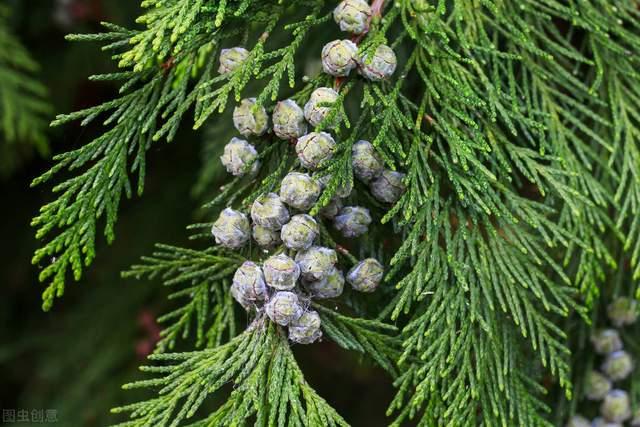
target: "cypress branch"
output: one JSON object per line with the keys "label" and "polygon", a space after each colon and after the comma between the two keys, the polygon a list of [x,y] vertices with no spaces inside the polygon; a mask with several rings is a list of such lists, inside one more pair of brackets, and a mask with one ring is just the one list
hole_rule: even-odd
{"label": "cypress branch", "polygon": [[[604,296],[619,295],[621,285],[610,291],[605,282],[628,260],[632,293],[640,276],[640,193],[638,185],[640,125],[640,58],[640,21],[635,2],[620,0],[613,5],[595,0],[566,3],[554,0],[425,2],[419,0],[373,1],[364,35],[355,35],[342,47],[359,50],[359,70],[364,76],[371,57],[387,40],[399,59],[395,76],[378,82],[352,75],[300,76],[299,57],[331,19],[331,9],[322,1],[244,1],[147,0],[136,31],[106,24],[108,33],[71,38],[105,43],[123,70],[92,79],[121,82],[121,97],[92,108],[57,118],[55,126],[79,119],[84,126],[104,116],[105,133],[81,148],[56,156],[53,168],[33,182],[36,186],[65,171],[70,177],[53,188],[59,198],[44,206],[33,222],[39,238],[48,239],[34,256],[34,263],[50,260],[39,278],[50,283],[44,294],[45,309],[63,293],[69,269],[77,281],[94,258],[97,228],[103,221],[106,240],[112,241],[121,197],[134,195],[130,175],[137,174],[137,194],[143,191],[147,149],[161,138],[171,142],[185,114],[194,112],[194,128],[211,125],[199,192],[211,182],[218,141],[212,117],[246,96],[256,97],[256,105],[271,113],[273,100],[289,98],[303,105],[317,87],[332,87],[340,93],[315,131],[333,131],[332,158],[318,166],[330,176],[310,213],[314,216],[334,200],[338,190],[356,184],[349,201],[371,207],[376,224],[354,247],[335,238],[328,227],[319,224],[317,243],[336,249],[344,266],[372,253],[389,262],[379,300],[349,294],[345,304],[354,318],[315,303],[326,337],[379,363],[394,379],[399,392],[389,408],[397,426],[413,418],[421,425],[548,425],[554,402],[545,394],[572,396],[575,373],[571,371],[572,337],[559,326],[579,318],[587,324]],[[162,318],[167,326],[153,360],[168,364],[144,369],[159,376],[127,386],[160,388],[158,397],[116,409],[133,417],[122,425],[179,425],[197,414],[205,399],[231,381],[235,387],[220,406],[191,425],[264,424],[343,425],[347,423],[305,382],[281,329],[257,310],[250,328],[238,335],[229,290],[230,276],[244,260],[265,261],[266,253],[250,243],[239,255],[219,249],[195,250],[164,246],[125,276],[159,278],[177,289],[172,297],[187,302]],[[253,158],[263,164],[257,175],[233,178],[205,206],[207,214],[223,205],[242,218],[259,194],[279,191],[283,177],[300,169],[291,144],[268,133],[251,139],[261,152]],[[352,148],[361,139],[370,141],[387,169],[402,171],[404,191],[394,203],[375,201],[365,182],[354,182]],[[214,71],[220,49],[239,39],[246,48],[246,60],[226,74]],[[195,327],[196,345],[206,349],[189,353],[164,354]],[[212,225],[204,220],[190,229],[205,229]],[[282,246],[272,253],[293,254]]]}

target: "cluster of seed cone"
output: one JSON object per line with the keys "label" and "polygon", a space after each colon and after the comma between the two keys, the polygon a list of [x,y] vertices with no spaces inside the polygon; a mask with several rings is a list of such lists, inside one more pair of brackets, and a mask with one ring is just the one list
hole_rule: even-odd
{"label": "cluster of seed cone", "polygon": [[628,298],[622,297],[613,301],[607,308],[608,317],[613,327],[595,331],[591,339],[594,351],[603,359],[599,370],[595,369],[588,373],[585,386],[585,399],[600,402],[600,416],[591,421],[580,415],[576,415],[569,420],[566,427],[621,427],[629,420],[629,426],[640,427],[640,411],[632,417],[630,400],[628,392],[621,388],[620,382],[628,378],[634,368],[634,362],[630,354],[625,351],[619,332],[619,328],[632,324],[637,320],[638,312],[637,302]]}
{"label": "cluster of seed cone", "polygon": [[[303,108],[290,98],[277,103],[270,118],[265,108],[257,104],[255,98],[243,99],[233,112],[234,126],[244,138],[233,138],[225,147],[220,161],[233,176],[255,175],[260,169],[259,152],[247,139],[261,136],[271,130],[279,139],[295,142],[295,151],[302,170],[288,173],[281,182],[279,193],[264,193],[253,202],[250,215],[230,208],[223,210],[211,229],[217,243],[231,249],[240,249],[252,239],[266,251],[275,249],[275,253],[260,263],[246,261],[235,273],[231,290],[233,297],[246,309],[264,313],[275,323],[288,327],[289,337],[293,342],[305,344],[312,343],[321,337],[321,322],[319,314],[310,308],[312,299],[337,298],[343,293],[346,275],[339,269],[336,251],[316,244],[320,233],[319,220],[308,213],[318,200],[330,178],[321,168],[334,157],[337,145],[329,132],[308,132],[309,128],[324,124],[331,130],[340,124],[338,120],[325,124],[339,95],[333,88],[321,87],[314,90]],[[355,67],[369,80],[387,79],[395,70],[395,54],[388,46],[380,45],[372,58],[358,57],[356,44],[348,40],[337,40],[326,45],[322,54],[324,71],[335,76],[345,76]],[[404,174],[386,169],[382,160],[371,143],[361,140],[352,145],[352,168],[356,177],[369,186],[372,196],[384,203],[395,203],[405,190],[403,182]],[[372,221],[369,209],[359,206],[344,206],[343,200],[350,196],[353,188],[350,184],[347,188],[337,188],[334,199],[318,213],[321,217],[332,221],[334,226],[344,237],[355,238],[366,233]],[[345,0],[334,10],[334,16],[341,29],[357,34],[366,32],[372,11],[365,0]],[[374,292],[382,280],[384,268],[376,259],[368,258],[359,262],[347,272],[346,280],[356,292]],[[220,58],[220,73],[227,73],[242,65],[250,54],[244,48],[223,49]]]}
{"label": "cluster of seed cone", "polygon": [[[282,242],[277,251],[260,264],[249,261],[244,262],[234,275],[231,290],[233,297],[247,310],[254,310],[260,313],[264,312],[271,320],[280,325],[289,327],[289,336],[292,341],[303,344],[314,342],[321,336],[319,314],[309,308],[312,299],[338,298],[344,290],[345,277],[338,265],[337,253],[333,249],[317,245],[319,226],[316,220],[305,212],[291,214],[290,209],[298,209],[284,203],[282,194],[268,193],[257,198],[251,208],[251,221],[253,225],[253,238],[260,246],[276,246],[275,242]],[[212,232],[218,244],[235,249],[242,247],[250,240],[251,230],[250,220],[245,213],[226,208],[213,226]],[[383,278],[383,266],[375,259],[369,258],[361,261],[348,271],[346,280],[354,290],[362,292],[374,292]],[[306,193],[295,193],[302,196]]]}

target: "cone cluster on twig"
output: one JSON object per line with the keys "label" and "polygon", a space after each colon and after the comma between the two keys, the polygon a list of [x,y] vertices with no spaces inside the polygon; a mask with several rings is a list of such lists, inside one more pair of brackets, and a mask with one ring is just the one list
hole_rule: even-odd
{"label": "cone cluster on twig", "polygon": [[[212,232],[217,244],[235,250],[244,247],[252,239],[266,251],[281,248],[261,263],[246,261],[235,272],[230,293],[245,309],[263,313],[280,326],[288,327],[290,341],[303,344],[310,344],[322,337],[320,315],[310,308],[312,299],[338,298],[343,292],[345,281],[357,292],[373,293],[382,281],[384,268],[374,257],[360,261],[345,274],[339,269],[336,250],[318,245],[321,220],[308,214],[333,178],[322,169],[335,155],[337,144],[330,132],[309,130],[321,126],[331,130],[339,126],[339,116],[329,120],[334,104],[340,100],[339,92],[327,86],[314,89],[303,108],[292,98],[276,103],[270,118],[264,107],[258,104],[255,98],[243,99],[233,112],[233,124],[243,138],[258,137],[271,130],[276,137],[295,144],[295,152],[302,170],[289,172],[281,181],[279,191],[262,194],[253,201],[249,214],[230,208],[224,209],[213,225]],[[365,78],[376,81],[390,77],[396,69],[396,59],[393,50],[385,45],[378,46],[371,57],[359,55],[357,45],[349,40],[336,40],[326,45],[322,52],[323,69],[333,76],[345,76],[357,68]],[[382,203],[395,203],[404,191],[404,174],[385,169],[383,160],[370,142],[362,140],[352,145],[352,168],[357,179],[369,186],[372,195]],[[351,180],[337,188],[331,202],[319,210],[319,216],[332,221],[334,226],[344,237],[353,238],[366,234],[373,219],[368,209],[360,206],[343,206],[343,200],[351,195],[353,184]],[[260,168],[259,154],[254,146],[245,139],[235,137],[225,146],[221,161],[229,173],[235,176],[255,176]],[[372,10],[365,0],[344,0],[335,8],[334,17],[341,29],[360,36],[368,31]],[[220,73],[230,73],[249,57],[249,52],[240,47],[223,50],[220,57]]]}
{"label": "cone cluster on twig", "polygon": [[591,342],[594,350],[603,359],[599,370],[594,369],[587,374],[584,393],[585,398],[592,401],[600,401],[600,416],[591,421],[580,415],[573,416],[567,423],[567,427],[620,427],[625,422],[631,420],[629,425],[633,427],[640,427],[640,412],[632,418],[630,399],[628,392],[620,387],[619,383],[627,379],[634,369],[634,362],[630,354],[626,352],[618,328],[635,323],[638,315],[637,302],[629,298],[621,297],[614,300],[607,308],[608,319],[614,327],[595,331],[591,338]]}

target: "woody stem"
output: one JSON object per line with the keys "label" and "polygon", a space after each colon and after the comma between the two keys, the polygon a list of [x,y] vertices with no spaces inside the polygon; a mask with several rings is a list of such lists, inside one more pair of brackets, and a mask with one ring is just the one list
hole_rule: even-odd
{"label": "woody stem", "polygon": [[381,17],[382,13],[382,10],[384,6],[385,0],[374,0],[371,6],[372,12],[372,19],[376,17]]}

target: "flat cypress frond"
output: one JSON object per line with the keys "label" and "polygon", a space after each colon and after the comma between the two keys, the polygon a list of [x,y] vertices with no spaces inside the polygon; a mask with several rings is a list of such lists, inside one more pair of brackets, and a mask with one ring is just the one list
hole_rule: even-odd
{"label": "flat cypress frond", "polygon": [[47,100],[47,89],[36,77],[39,66],[26,49],[10,29],[10,11],[8,7],[0,4],[0,174],[7,175],[12,172],[20,161],[20,153],[23,147],[31,146],[42,156],[49,155],[48,139],[46,134],[48,117],[51,113],[51,108]]}
{"label": "flat cypress frond", "polygon": [[[321,44],[347,35],[326,35],[335,5],[322,1],[145,0],[137,31],[106,24],[105,34],[72,36],[72,40],[101,41],[122,68],[116,73],[94,76],[93,80],[121,83],[120,97],[98,106],[58,117],[55,126],[79,119],[83,125],[103,119],[104,132],[81,148],[56,156],[53,168],[33,182],[37,185],[66,174],[54,188],[57,198],[43,207],[33,224],[44,243],[34,256],[33,263],[47,263],[39,278],[49,284],[44,293],[45,309],[63,292],[70,272],[77,281],[94,258],[98,229],[112,242],[121,198],[143,193],[147,149],[160,140],[172,141],[182,121],[193,114],[193,128],[206,127],[202,174],[195,191],[206,202],[192,239],[210,238],[209,229],[220,208],[232,208],[244,216],[262,193],[279,193],[284,176],[301,171],[322,181],[321,193],[307,211],[319,220],[313,243],[336,250],[339,266],[349,268],[372,256],[385,265],[384,281],[371,296],[348,284],[339,301],[309,302],[315,296],[302,281],[295,288],[304,301],[304,310],[316,309],[326,338],[379,364],[395,382],[398,393],[389,408],[390,422],[398,426],[412,419],[420,425],[544,426],[573,413],[557,402],[581,395],[580,373],[572,370],[572,351],[582,349],[565,325],[580,324],[581,341],[608,298],[637,293],[640,274],[640,57],[640,13],[635,2],[529,0],[517,1],[373,0],[365,32],[340,43],[358,51],[351,74],[336,77],[318,70],[331,70],[320,54]],[[124,276],[157,279],[176,289],[170,298],[181,302],[162,318],[165,328],[148,372],[158,375],[126,387],[159,389],[157,397],[117,409],[132,416],[123,426],[232,425],[343,425],[347,423],[306,383],[281,327],[269,322],[262,307],[249,310],[250,327],[241,333],[230,290],[233,273],[246,259],[259,264],[275,253],[294,256],[294,250],[280,245],[266,250],[249,241],[249,231],[238,226],[247,244],[235,252],[217,247],[194,249],[163,245]],[[330,132],[334,141],[324,162],[306,168],[296,149],[296,138],[280,138],[267,127],[260,135],[246,135],[259,170],[230,179],[220,188],[211,188],[222,169],[218,158],[230,127],[215,118],[243,98],[255,98],[254,106],[272,114],[276,100],[290,99],[302,107],[318,87],[337,90],[313,132]],[[376,197],[370,180],[354,175],[353,149],[359,141],[369,141],[387,173],[402,172],[402,192],[392,204]],[[372,220],[358,239],[343,239],[322,212],[340,198],[349,206],[367,206]],[[389,79],[367,78],[368,59],[384,44],[398,57],[382,65],[396,70]],[[235,44],[244,48],[242,65],[221,74],[215,70],[221,50]],[[235,385],[218,407],[204,410],[204,402],[211,394],[222,395],[225,383]],[[181,339],[195,336],[196,352],[171,353]]]}
{"label": "flat cypress frond", "polygon": [[[241,425],[253,419],[257,425],[284,425],[292,423],[302,425],[344,426],[348,425],[305,381],[286,340],[275,326],[261,318],[257,320],[243,333],[222,346],[193,353],[167,354],[150,356],[157,363],[162,364],[163,368],[159,370],[155,365],[141,369],[156,374],[153,379],[139,381],[123,386],[127,389],[154,387],[161,389],[158,397],[114,409],[115,413],[128,413],[132,419],[117,426],[178,426],[183,420],[189,422],[188,426],[214,426]],[[207,416],[197,421],[191,421],[207,397],[217,392],[230,381],[234,388],[219,407]]]}

